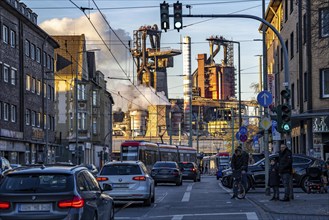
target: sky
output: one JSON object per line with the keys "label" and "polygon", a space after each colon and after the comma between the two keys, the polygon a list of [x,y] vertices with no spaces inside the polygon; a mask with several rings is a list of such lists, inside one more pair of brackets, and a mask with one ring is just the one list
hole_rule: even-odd
{"label": "sky", "polygon": [[[38,15],[38,25],[51,35],[76,34],[85,34],[87,41],[87,50],[96,48],[101,50],[96,52],[96,61],[97,69],[101,70],[105,76],[121,78],[128,78],[132,80],[108,80],[107,88],[111,93],[116,103],[116,108],[126,109],[126,101],[133,98],[128,98],[127,92],[136,94],[133,100],[146,100],[143,96],[137,97],[137,92],[132,92],[130,86],[136,69],[133,65],[133,61],[128,49],[128,41],[133,39],[133,31],[141,27],[156,24],[160,29],[160,4],[164,1],[149,0],[21,0]],[[222,36],[227,39],[240,42],[241,68],[241,94],[242,100],[248,100],[255,99],[257,95],[249,86],[253,83],[259,83],[259,57],[262,53],[262,42],[253,40],[263,38],[258,30],[260,23],[254,20],[243,18],[218,18],[214,19],[204,18],[183,18],[183,29],[178,32],[173,29],[173,18],[170,18],[170,30],[161,34],[161,47],[170,47],[174,49],[181,49],[181,40],[186,36],[191,36],[192,72],[197,68],[196,54],[207,53],[209,56],[209,45],[205,38],[212,36]],[[180,1],[183,5],[183,14],[197,14],[201,15],[220,14],[246,14],[262,17],[262,0],[186,0]],[[174,68],[167,68],[168,76],[168,86],[169,98],[183,98],[183,81],[182,76],[183,70],[182,55],[174,57]],[[237,68],[238,64],[237,60],[238,56],[237,46],[235,43],[234,64]],[[170,14],[172,14],[172,4],[177,1],[166,1],[170,6]],[[159,99],[159,96],[148,96],[147,100]],[[222,58],[219,57],[215,60],[219,63]],[[83,12],[78,8],[87,8]],[[145,93],[146,89],[140,88]],[[269,1],[266,0],[266,8]],[[186,5],[191,6],[186,9]]]}

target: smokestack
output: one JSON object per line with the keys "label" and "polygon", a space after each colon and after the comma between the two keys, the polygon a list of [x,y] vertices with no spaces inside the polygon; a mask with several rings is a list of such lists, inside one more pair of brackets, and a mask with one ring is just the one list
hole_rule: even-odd
{"label": "smokestack", "polygon": [[192,85],[191,78],[192,80],[191,71],[191,42],[190,37],[186,36],[183,40],[183,71],[184,79],[183,83],[184,101],[184,116],[185,130],[190,132],[189,133],[189,146],[192,146],[192,123],[191,119],[192,111]]}

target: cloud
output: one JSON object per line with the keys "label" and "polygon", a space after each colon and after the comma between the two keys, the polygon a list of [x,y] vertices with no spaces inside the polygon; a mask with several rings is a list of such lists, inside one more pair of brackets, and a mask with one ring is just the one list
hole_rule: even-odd
{"label": "cloud", "polygon": [[[106,77],[113,77],[127,79],[128,76],[133,81],[131,76],[133,71],[137,71],[131,66],[133,65],[132,58],[128,49],[128,43],[131,39],[129,33],[122,29],[116,29],[112,27],[115,33],[115,35],[99,13],[93,13],[88,16],[90,20],[107,44],[106,47],[86,17],[82,16],[77,18],[56,18],[44,21],[40,25],[41,28],[51,35],[79,35],[84,34],[86,38],[87,50],[98,48],[100,51],[95,52],[96,56],[96,69],[101,71]],[[142,86],[138,86],[137,89],[128,81],[122,81],[111,79],[107,79],[108,83],[107,88],[112,94],[115,104],[114,109],[118,109],[121,108],[124,112],[129,107],[135,110],[141,108],[147,109],[148,105],[153,104],[159,104],[166,105],[170,103],[162,93],[155,93],[154,89]],[[120,42],[122,41],[125,45],[125,46]]]}

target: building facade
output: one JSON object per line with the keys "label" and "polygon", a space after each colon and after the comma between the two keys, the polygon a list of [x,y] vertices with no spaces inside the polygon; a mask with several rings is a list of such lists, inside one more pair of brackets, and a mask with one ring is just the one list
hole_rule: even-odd
{"label": "building facade", "polygon": [[[292,122],[293,128],[291,134],[291,144],[293,152],[306,154],[324,159],[329,159],[329,116],[328,116],[329,104],[329,2],[317,0],[312,1],[308,0],[271,0],[266,13],[266,20],[272,24],[280,33],[285,42],[288,53],[289,66],[290,72],[289,78],[290,100],[290,104],[292,108]],[[283,49],[273,31],[268,28],[266,30],[267,62],[268,72],[271,79],[275,81],[273,89],[275,104],[282,104],[284,100],[279,93],[284,89],[285,85]],[[259,29],[262,30],[263,24]]]}
{"label": "building facade", "polygon": [[54,84],[53,80],[47,80],[52,77],[54,66],[54,49],[60,45],[37,25],[37,15],[23,3],[16,0],[0,1],[0,73],[1,78],[0,83],[1,90],[0,95],[0,155],[8,158],[11,163],[20,163],[25,164],[41,162],[52,162],[55,158],[55,128],[54,123],[55,113],[53,108],[54,104]]}

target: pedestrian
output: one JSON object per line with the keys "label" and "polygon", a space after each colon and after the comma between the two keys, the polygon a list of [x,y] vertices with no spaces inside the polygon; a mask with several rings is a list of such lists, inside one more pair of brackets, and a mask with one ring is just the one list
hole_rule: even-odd
{"label": "pedestrian", "polygon": [[[241,172],[241,182],[245,189],[247,190],[247,174],[248,170],[249,154],[244,151],[243,151],[241,146],[238,146],[235,151],[235,152],[232,157],[231,166],[232,170],[240,170]],[[235,193],[232,197],[232,199],[236,197]]]}
{"label": "pedestrian", "polygon": [[208,163],[206,163],[205,168],[205,174],[209,173],[208,172]]}
{"label": "pedestrian", "polygon": [[291,182],[292,176],[292,154],[291,150],[287,148],[287,147],[283,142],[280,146],[279,159],[279,173],[281,177],[284,188],[284,198],[279,201],[290,201],[290,199],[292,195],[292,186]]}
{"label": "pedestrian", "polygon": [[270,161],[269,179],[268,185],[272,188],[273,192],[273,196],[270,200],[270,201],[274,201],[279,200],[279,187],[280,183],[279,168],[276,158],[272,158]]}

